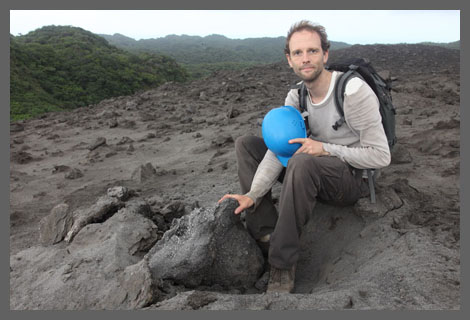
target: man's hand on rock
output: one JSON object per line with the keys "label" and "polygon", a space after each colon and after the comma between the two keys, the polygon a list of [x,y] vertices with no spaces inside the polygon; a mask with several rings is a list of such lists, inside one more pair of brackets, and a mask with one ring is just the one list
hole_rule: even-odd
{"label": "man's hand on rock", "polygon": [[228,198],[231,198],[237,200],[240,206],[236,208],[234,212],[235,214],[239,214],[240,213],[244,210],[252,206],[253,206],[254,202],[251,198],[245,195],[233,194],[226,194],[217,202],[219,203],[223,201]]}

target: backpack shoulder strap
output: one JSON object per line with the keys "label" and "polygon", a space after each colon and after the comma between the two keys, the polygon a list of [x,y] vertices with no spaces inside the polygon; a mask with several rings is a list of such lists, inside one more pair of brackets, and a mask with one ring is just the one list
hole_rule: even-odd
{"label": "backpack shoulder strap", "polygon": [[344,112],[344,96],[346,85],[349,80],[354,77],[358,77],[362,79],[362,77],[356,70],[357,66],[353,65],[349,65],[349,70],[339,76],[335,86],[335,94],[334,92],[335,105],[340,116],[340,119],[336,121],[334,125],[332,126],[334,130],[338,130],[339,127],[345,123]]}
{"label": "backpack shoulder strap", "polygon": [[295,84],[290,87],[291,90],[297,90],[299,99],[299,108],[301,113],[302,113],[307,110],[306,103],[307,89],[303,81],[300,82]]}
{"label": "backpack shoulder strap", "polygon": [[303,81],[302,81],[299,88],[298,87],[299,103],[299,108],[301,113],[304,113],[306,110],[307,112],[307,96],[308,94],[307,89]]}
{"label": "backpack shoulder strap", "polygon": [[298,91],[299,101],[299,106],[300,112],[304,120],[307,133],[307,136],[310,136],[311,132],[309,127],[308,118],[307,101],[307,97],[308,93],[307,88],[304,83],[303,81],[299,84],[292,88],[295,89],[296,87]]}

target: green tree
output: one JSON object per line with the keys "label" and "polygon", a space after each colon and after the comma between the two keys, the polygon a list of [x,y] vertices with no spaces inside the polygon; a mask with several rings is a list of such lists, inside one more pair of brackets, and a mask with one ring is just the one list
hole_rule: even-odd
{"label": "green tree", "polygon": [[36,30],[25,35],[16,37],[10,35],[10,116],[12,121],[23,119],[38,115],[44,112],[71,109],[96,103],[104,99],[116,96],[133,94],[138,90],[148,89],[169,81],[187,81],[188,73],[171,58],[151,53],[135,54],[124,51],[111,45],[103,38],[80,28],[57,26],[48,26]]}

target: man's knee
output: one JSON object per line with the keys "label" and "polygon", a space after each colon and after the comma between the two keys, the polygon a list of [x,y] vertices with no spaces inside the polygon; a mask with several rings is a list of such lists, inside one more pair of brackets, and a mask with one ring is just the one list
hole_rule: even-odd
{"label": "man's knee", "polygon": [[237,153],[238,154],[246,152],[247,150],[251,150],[252,148],[256,148],[256,145],[259,144],[261,139],[259,137],[255,136],[247,135],[246,135],[238,137],[235,141],[235,149]]}
{"label": "man's knee", "polygon": [[286,169],[286,174],[297,180],[300,179],[303,181],[314,181],[318,182],[322,174],[322,160],[317,157],[304,153],[299,154],[295,155],[289,160],[288,165]]}
{"label": "man's knee", "polygon": [[314,156],[304,153],[300,153],[291,157],[288,162],[287,170],[305,170],[310,167],[312,166],[316,166],[317,162]]}

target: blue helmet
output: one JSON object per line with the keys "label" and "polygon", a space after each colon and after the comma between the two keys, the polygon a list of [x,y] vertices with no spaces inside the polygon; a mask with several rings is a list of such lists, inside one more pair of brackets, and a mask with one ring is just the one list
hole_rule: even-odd
{"label": "blue helmet", "polygon": [[283,106],[269,111],[264,118],[262,124],[262,135],[265,143],[269,150],[271,150],[286,168],[288,161],[301,145],[302,144],[289,144],[288,141],[295,138],[307,138],[306,132],[305,123],[303,118],[298,110],[291,106]]}

